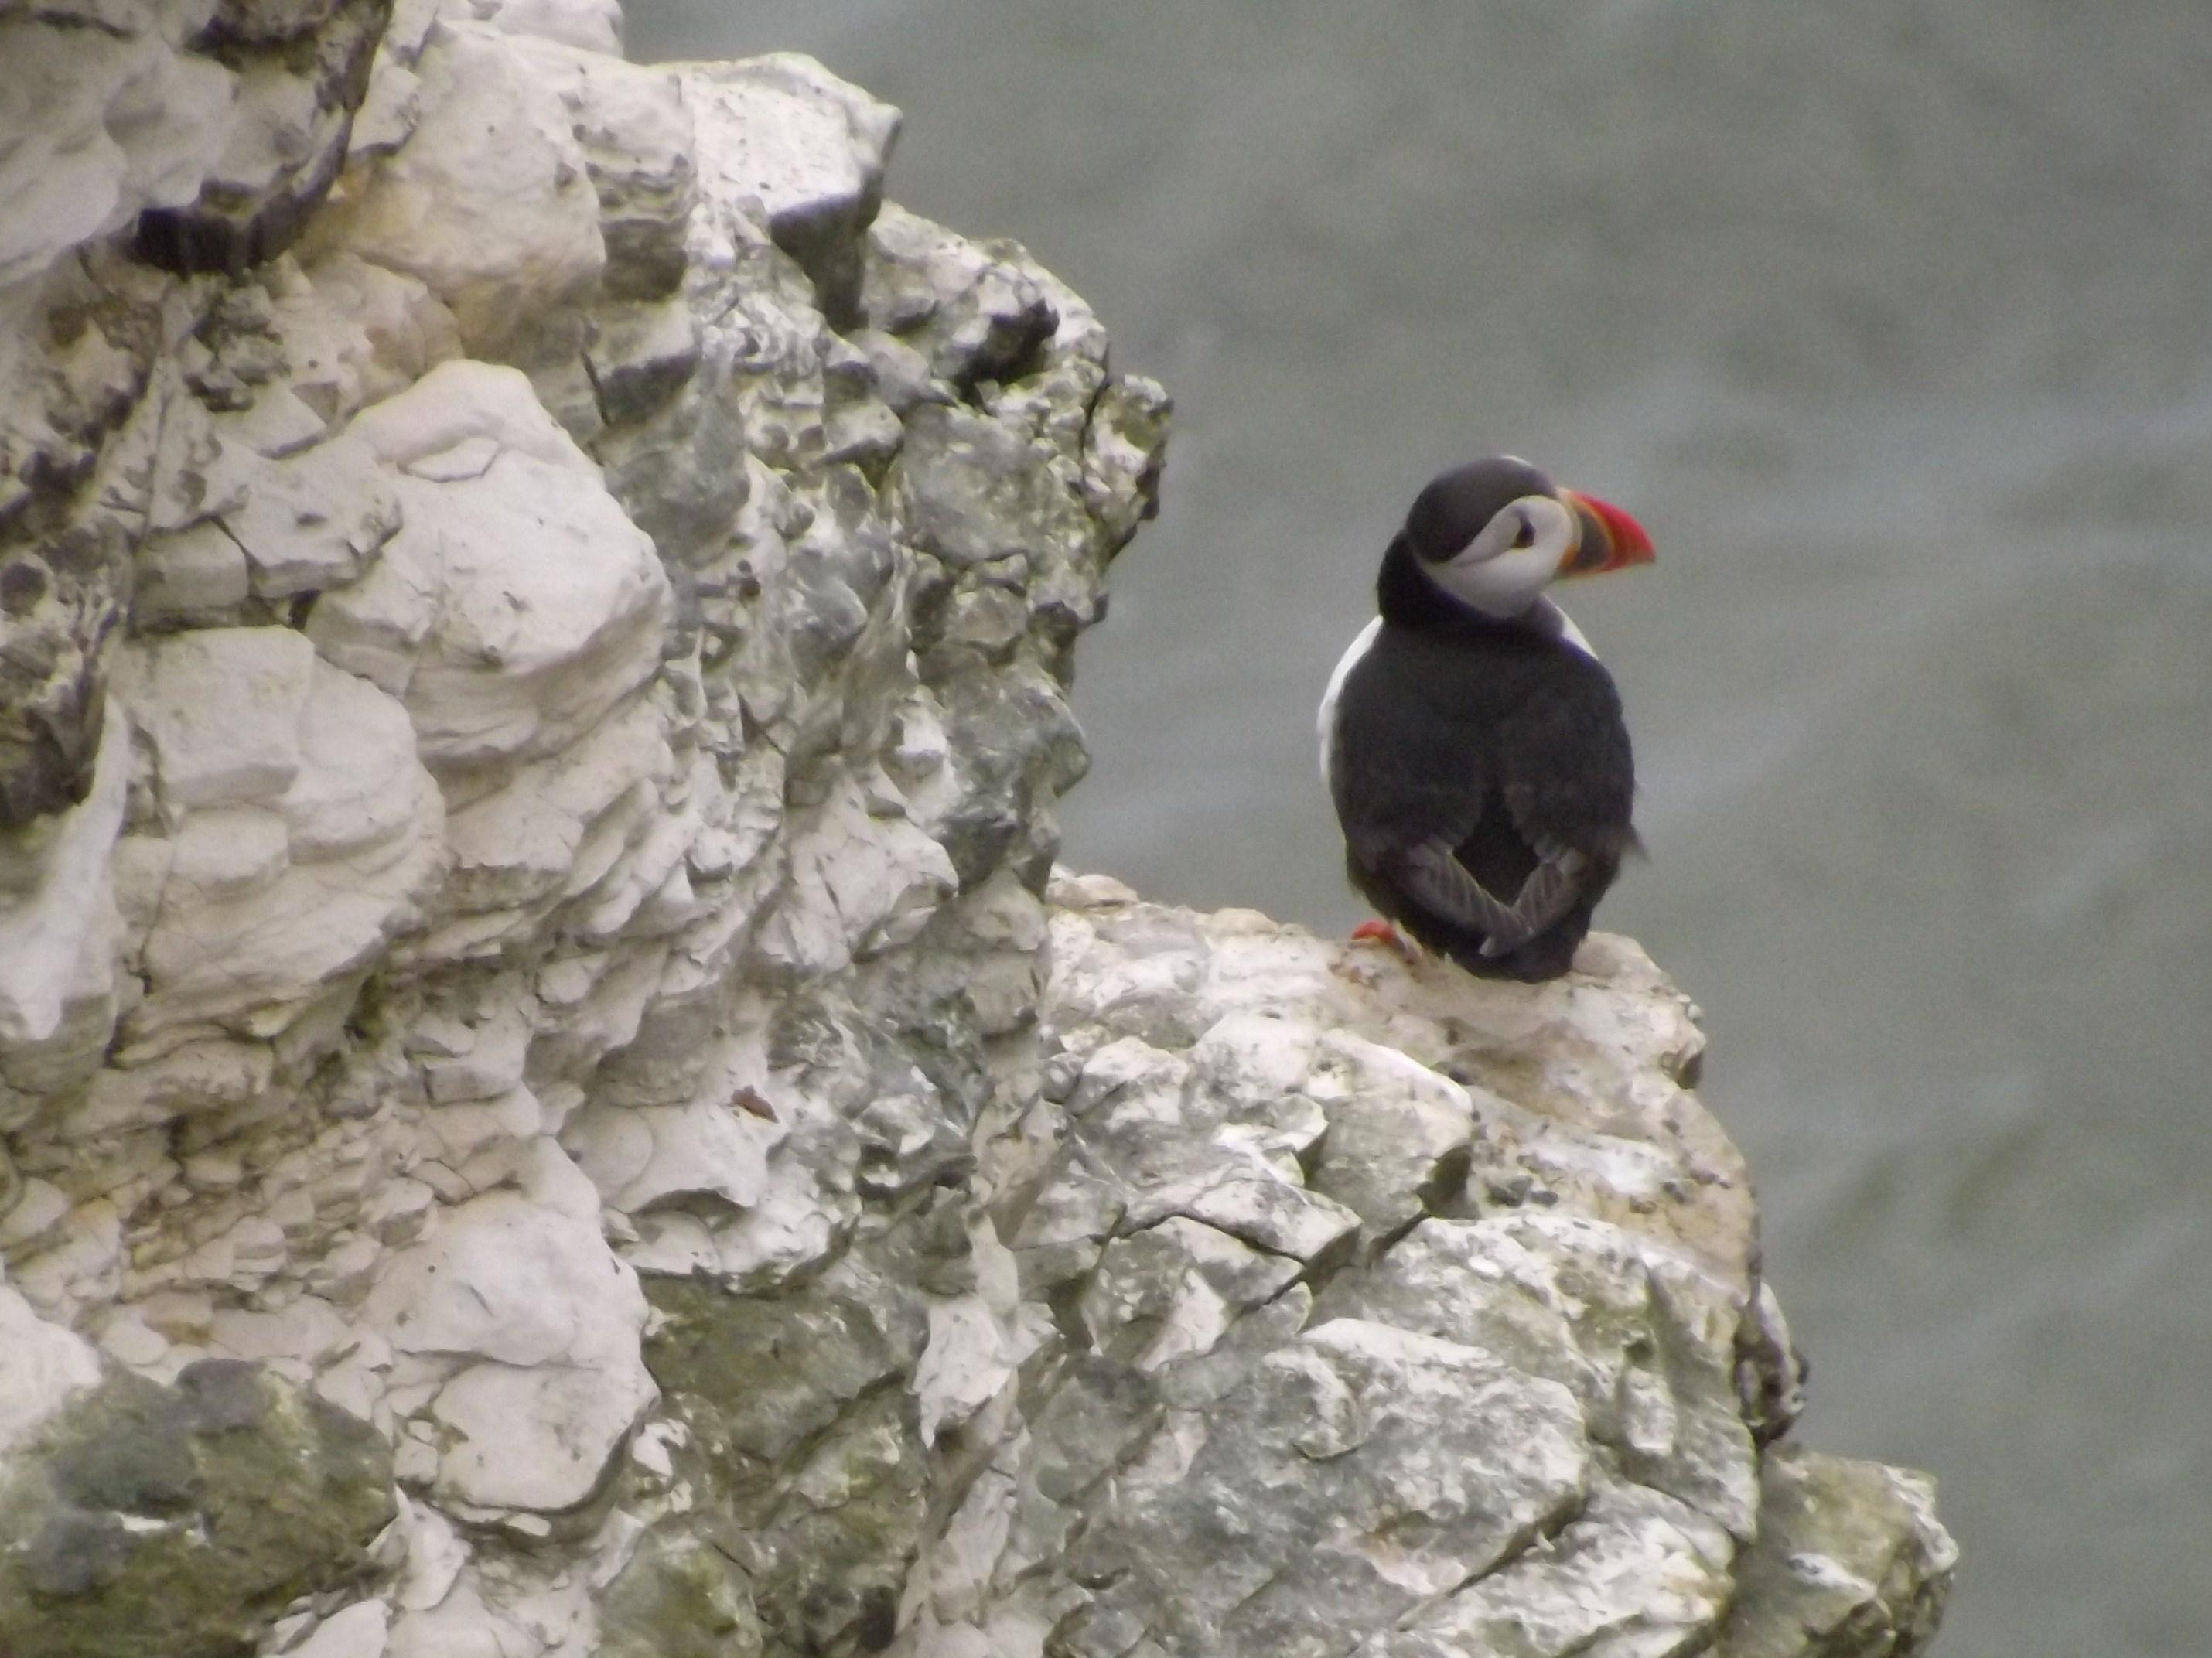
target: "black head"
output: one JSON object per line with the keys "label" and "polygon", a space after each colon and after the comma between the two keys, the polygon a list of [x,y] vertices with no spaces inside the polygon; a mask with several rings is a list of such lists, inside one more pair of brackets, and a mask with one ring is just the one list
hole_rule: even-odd
{"label": "black head", "polygon": [[1554,496],[1555,488],[1547,474],[1514,456],[1491,456],[1446,471],[1433,479],[1419,492],[1407,514],[1404,531],[1409,550],[1424,563],[1438,564],[1456,556],[1510,503],[1528,495]]}
{"label": "black head", "polygon": [[1443,472],[1421,491],[1385,554],[1378,580],[1378,602],[1385,617],[1407,627],[1459,629],[1478,619],[1509,623],[1535,612],[1544,589],[1557,579],[1599,574],[1652,559],[1650,539],[1631,516],[1598,498],[1553,484],[1546,474],[1514,456],[1492,456]]}

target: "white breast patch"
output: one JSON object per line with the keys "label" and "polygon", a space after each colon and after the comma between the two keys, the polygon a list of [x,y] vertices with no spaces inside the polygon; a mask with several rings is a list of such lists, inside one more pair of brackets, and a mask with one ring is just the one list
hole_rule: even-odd
{"label": "white breast patch", "polygon": [[1593,647],[1577,625],[1558,604],[1547,597],[1539,598],[1535,607],[1539,613],[1548,613],[1548,617],[1556,627],[1557,636],[1580,651],[1594,661],[1598,659]]}
{"label": "white breast patch", "polygon": [[1328,683],[1316,717],[1321,774],[1325,786],[1331,786],[1330,755],[1333,747],[1337,708],[1346,680],[1352,670],[1373,646],[1382,627],[1382,618],[1377,616],[1358,635],[1339,659]]}

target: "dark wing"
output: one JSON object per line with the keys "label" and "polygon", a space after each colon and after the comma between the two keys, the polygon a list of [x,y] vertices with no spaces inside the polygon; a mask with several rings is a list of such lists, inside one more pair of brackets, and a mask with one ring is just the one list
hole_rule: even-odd
{"label": "dark wing", "polygon": [[1477,827],[1494,779],[1486,743],[1470,740],[1468,726],[1437,700],[1425,676],[1432,669],[1418,647],[1387,628],[1346,676],[1336,706],[1328,774],[1335,806],[1353,863],[1372,872],[1388,872],[1413,849],[1434,841],[1455,847]]}
{"label": "dark wing", "polygon": [[1468,871],[1449,843],[1431,839],[1407,850],[1395,860],[1400,884],[1427,908],[1486,937],[1480,953],[1492,957],[1520,947],[1558,922],[1582,896],[1585,858],[1571,847],[1553,847],[1542,853],[1510,903],[1492,894]]}
{"label": "dark wing", "polygon": [[1634,788],[1632,754],[1617,692],[1607,672],[1590,657],[1563,647],[1564,662],[1544,696],[1525,701],[1500,722],[1497,747],[1498,783],[1505,811],[1520,835],[1540,859],[1552,860],[1563,850],[1579,852],[1589,863],[1610,873],[1636,842],[1631,824]]}

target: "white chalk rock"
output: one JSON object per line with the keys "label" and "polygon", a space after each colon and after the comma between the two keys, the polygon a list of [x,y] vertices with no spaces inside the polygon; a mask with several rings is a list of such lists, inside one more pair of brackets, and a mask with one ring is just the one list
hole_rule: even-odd
{"label": "white chalk rock", "polygon": [[161,799],[173,810],[266,802],[282,794],[295,779],[301,765],[301,727],[314,667],[314,648],[305,637],[289,628],[210,629],[127,644],[117,665],[113,685],[152,748]]}
{"label": "white chalk rock", "polygon": [[658,1395],[639,1351],[647,1306],[633,1271],[611,1254],[592,1224],[508,1190],[480,1196],[452,1210],[434,1236],[394,1259],[367,1299],[365,1315],[398,1352],[459,1362],[462,1368],[441,1387],[430,1408],[447,1434],[437,1468],[437,1490],[448,1497],[482,1508],[552,1510],[570,1507],[587,1496],[635,1423]]}
{"label": "white chalk rock", "polygon": [[1459,1658],[1469,1653],[1601,1654],[1632,1658],[1700,1650],[1730,1600],[1732,1546],[1727,1533],[1685,1505],[1639,1487],[1598,1490],[1581,1515],[1559,1532],[1540,1553],[1533,1552],[1355,1649],[1360,1658]]}
{"label": "white chalk rock", "polygon": [[1476,1221],[1424,1219],[1379,1260],[1357,1291],[1357,1304],[1371,1315],[1380,1311],[1413,1327],[1450,1332],[1572,1388],[1581,1401],[1596,1436],[1621,1448],[1629,1471],[1644,1484],[1674,1496],[1746,1540],[1756,1530],[1758,1461],[1735,1387],[1735,1333],[1744,1309],[1736,1293],[1673,1253],[1607,1223],[1571,1214],[1508,1214]]}
{"label": "white chalk rock", "polygon": [[274,812],[243,806],[208,808],[189,813],[173,841],[167,889],[176,904],[240,899],[265,888],[283,872],[289,860],[285,824]]}
{"label": "white chalk rock", "polygon": [[450,310],[416,276],[368,263],[351,252],[337,250],[316,260],[276,295],[271,323],[292,365],[289,389],[319,414],[327,428],[340,426],[368,405],[399,393],[438,364],[461,355],[459,332]]}
{"label": "white chalk rock", "polygon": [[687,66],[687,88],[698,113],[702,184],[722,198],[757,200],[769,229],[785,234],[813,226],[847,223],[862,228],[880,199],[884,173],[899,127],[899,112],[802,54],[782,52],[731,63]]}
{"label": "white chalk rock", "polygon": [[634,1349],[644,1309],[635,1280],[590,1228],[530,1203],[515,1192],[486,1193],[447,1212],[435,1235],[393,1259],[365,1306],[368,1319],[399,1351],[493,1360],[512,1365],[607,1363]]}
{"label": "white chalk rock", "polygon": [[1193,1448],[1170,1460],[1133,1468],[1103,1502],[1074,1568],[1113,1561],[1121,1570],[1075,1621],[1074,1647],[1088,1646],[1084,1634],[1134,1617],[1168,1652],[1259,1652],[1297,1630],[1296,1650],[1322,1652],[1321,1632],[1376,1628],[1488,1570],[1581,1504],[1590,1468],[1579,1412],[1564,1388],[1525,1378],[1477,1349],[1370,1322],[1339,1320],[1322,1325],[1265,1357],[1243,1385],[1209,1411]]}
{"label": "white chalk rock", "polygon": [[237,544],[248,564],[252,592],[264,598],[283,598],[340,586],[356,578],[399,526],[400,510],[390,481],[373,452],[356,440],[324,442],[258,472],[243,503],[221,518],[222,527]]}
{"label": "white chalk rock", "polygon": [[[149,993],[128,1020],[134,1038],[206,1021],[264,1036],[283,1028],[325,990],[372,961],[393,938],[419,924],[443,870],[443,804],[435,784],[416,759],[414,732],[403,707],[369,683],[319,661],[304,636],[286,629],[213,629],[176,636],[146,649],[143,665],[130,677],[133,715],[150,728],[164,803],[184,808],[143,953]],[[165,693],[191,699],[166,704]]]}
{"label": "white chalk rock", "polygon": [[436,1490],[443,1497],[479,1508],[555,1512],[573,1508],[592,1494],[614,1455],[658,1394],[641,1363],[617,1369],[547,1364],[527,1369],[483,1363],[465,1369],[440,1392],[430,1410],[450,1441],[440,1461]]}
{"label": "white chalk rock", "polygon": [[703,1100],[674,1107],[584,1108],[563,1133],[562,1142],[611,1208],[632,1216],[659,1206],[708,1201],[738,1211],[756,1208],[768,1193],[769,1152],[783,1136],[778,1127],[735,1108]]}
{"label": "white chalk rock", "polygon": [[[1243,912],[1201,916],[1146,904],[1111,882],[1062,880],[1046,1021],[1061,1046],[1043,1081],[1058,1139],[1013,1240],[1027,1296],[1063,1296],[1089,1337],[1083,1360],[1024,1398],[1032,1468],[990,1582],[1008,1582],[1056,1558],[1061,1527],[1083,1527],[1056,1589],[1071,1650],[1324,1651],[1334,1631],[1371,1629],[1370,1658],[1431,1658],[1495,1647],[1657,1653],[1709,1645],[1729,1606],[1736,1558],[1762,1526],[1757,1434],[1785,1421],[1794,1369],[1785,1340],[1746,1347],[1764,1318],[1742,1166],[1683,1083],[1699,1047],[1684,1002],[1626,940],[1595,938],[1577,974],[1553,986],[1504,987],[1334,945]],[[988,1594],[969,1625],[998,1628]]]}
{"label": "white chalk rock", "polygon": [[899,128],[899,112],[799,53],[777,53],[732,63],[686,65],[684,86],[699,129],[700,185],[710,200],[737,205],[806,270],[823,312],[842,320],[857,305],[862,284],[860,242],[880,203],[884,169]]}
{"label": "white chalk rock", "polygon": [[147,207],[179,206],[194,200],[225,145],[234,77],[214,60],[178,52],[178,35],[191,27],[182,5],[133,7],[109,27],[68,27],[64,15],[24,11],[1,20],[0,130],[10,141],[0,149],[0,290],[37,276],[70,248],[125,227]]}
{"label": "white chalk rock", "polygon": [[[583,153],[597,198],[606,259],[600,293],[605,300],[644,300],[672,295],[681,284],[685,267],[686,232],[696,195],[694,122],[677,73],[665,68],[628,64],[558,33],[532,29],[544,39],[517,40],[515,46],[537,77],[556,93]],[[696,323],[679,306],[673,319],[696,357]],[[602,306],[593,348],[604,343],[613,318]],[[605,401],[610,390],[596,366],[599,397]],[[508,27],[509,6],[495,20]]]}
{"label": "white chalk rock", "polygon": [[930,1307],[928,1343],[916,1364],[911,1383],[923,1442],[934,1442],[945,1428],[966,1423],[1012,1382],[1019,1365],[1038,1343],[1016,1334],[981,1296],[968,1296]]}
{"label": "white chalk rock", "polygon": [[462,15],[476,17],[510,34],[540,38],[591,52],[619,56],[623,19],[619,0],[471,0],[465,9],[448,8]]}
{"label": "white chalk rock", "polygon": [[[184,1114],[247,1105],[264,1096],[273,1078],[273,1056],[267,1044],[216,1039],[183,1042],[143,1063],[105,1067],[94,1078],[60,1127],[61,1138],[72,1141],[89,1141],[131,1129],[166,1124]],[[187,1176],[216,1189],[229,1189],[243,1177],[234,1163],[201,1157],[188,1165]]]}
{"label": "white chalk rock", "polygon": [[382,1658],[386,1649],[391,1617],[390,1605],[383,1599],[373,1599],[349,1605],[323,1619],[302,1643],[292,1650],[291,1658]]}
{"label": "white chalk rock", "polygon": [[136,613],[148,620],[204,621],[220,618],[246,600],[252,588],[249,567],[243,550],[221,524],[211,519],[178,531],[151,535],[139,550],[133,599]]}
{"label": "white chalk rock", "polygon": [[[495,789],[457,808],[449,823],[453,865],[439,906],[454,938],[477,942],[517,932],[547,906],[591,888],[606,875],[660,801],[659,789],[676,768],[660,712],[640,700],[620,708],[568,746],[544,758],[517,765]],[[435,936],[425,950],[434,957],[446,952]],[[478,924],[486,916],[509,918],[495,926]]]}
{"label": "white chalk rock", "polygon": [[909,939],[957,886],[957,876],[943,846],[904,818],[872,814],[864,786],[848,777],[836,795],[814,813],[789,826],[793,839],[791,895],[771,919],[757,949],[768,962],[807,973],[829,972]]}
{"label": "white chalk rock", "polygon": [[[483,24],[442,24],[410,72],[420,77],[417,122],[404,145],[368,162],[365,176],[348,178],[317,242],[421,279],[453,312],[465,347],[475,356],[527,361],[581,336],[579,307],[590,299],[605,261],[596,197],[565,112],[553,90],[532,73],[515,41]],[[380,76],[398,66],[380,59]]]}
{"label": "white chalk rock", "polygon": [[[114,980],[122,934],[111,860],[123,818],[130,759],[129,732],[118,703],[110,702],[91,792],[85,801],[0,854],[0,1079],[42,1092],[58,1089],[90,1068],[106,1043],[116,1014]],[[0,1128],[9,1126],[6,1090],[0,1090]]]}
{"label": "white chalk rock", "polygon": [[[404,1612],[392,1625],[385,1658],[574,1658],[602,1649],[595,1639],[590,1595],[603,1583],[580,1572],[525,1569],[518,1572],[499,1559],[483,1570],[473,1559],[465,1566],[445,1600],[433,1609]],[[534,1516],[522,1516],[536,1523],[527,1527],[509,1521],[512,1529],[544,1534],[550,1526]]]}
{"label": "white chalk rock", "polygon": [[398,1497],[398,1515],[394,1524],[406,1544],[405,1565],[395,1589],[395,1601],[402,1613],[422,1612],[437,1606],[447,1599],[470,1557],[470,1550],[452,1523],[434,1508],[411,1501],[403,1491]]}
{"label": "white chalk rock", "polygon": [[0,1455],[28,1437],[74,1394],[99,1382],[100,1373],[98,1354],[92,1345],[67,1329],[40,1319],[19,1292],[0,1283]]}
{"label": "white chalk rock", "polygon": [[1097,1350],[1145,1370],[1156,1370],[1176,1359],[1213,1351],[1236,1318],[1273,1299],[1299,1275],[1300,1263],[1292,1259],[1257,1250],[1213,1228],[1179,1216],[1111,1241],[1102,1251],[1094,1277],[1082,1296],[1079,1312]]}
{"label": "white chalk rock", "polygon": [[651,543],[607,494],[596,467],[546,413],[521,374],[465,360],[442,365],[407,392],[366,410],[348,430],[400,474],[396,486],[405,522],[362,581],[324,595],[309,616],[306,632],[325,658],[402,697],[415,724],[422,758],[437,773],[552,754],[573,743],[652,676],[658,665],[669,589]]}
{"label": "white chalk rock", "polygon": [[412,729],[404,708],[365,679],[317,664],[302,720],[303,766],[276,805],[287,826],[289,852],[295,865],[346,857],[357,875],[375,867],[374,851],[435,836],[439,816],[429,796],[428,774],[412,756]]}

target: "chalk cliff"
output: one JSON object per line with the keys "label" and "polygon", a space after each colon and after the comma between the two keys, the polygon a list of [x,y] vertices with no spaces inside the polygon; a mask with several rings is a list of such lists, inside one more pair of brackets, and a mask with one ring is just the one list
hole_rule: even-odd
{"label": "chalk cliff", "polygon": [[1189,914],[1054,867],[1055,802],[1085,766],[1066,696],[1073,640],[1103,614],[1105,568],[1152,510],[1169,408],[1158,386],[1112,369],[1098,320],[1014,244],[973,243],[882,200],[897,113],[799,57],[659,68],[622,62],[614,6],[586,0],[64,0],[0,16],[0,1655],[1905,1655],[1932,1634],[1954,1557],[1923,1477],[1790,1448],[1799,1373],[1759,1260],[1747,1171],[1692,1091],[1701,1042],[1687,1005],[1632,944],[1595,938],[1570,980],[1528,989],[1345,950],[1248,914]]}

